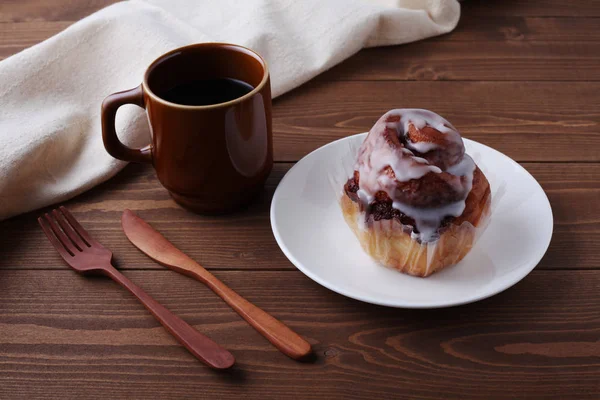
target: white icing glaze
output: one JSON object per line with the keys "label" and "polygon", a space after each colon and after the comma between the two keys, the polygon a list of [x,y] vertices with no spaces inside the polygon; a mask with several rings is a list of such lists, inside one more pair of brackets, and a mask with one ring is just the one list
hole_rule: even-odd
{"label": "white icing glaze", "polygon": [[407,132],[409,123],[412,123],[417,129],[421,129],[426,126],[430,126],[440,132],[453,135],[454,139],[460,139],[460,135],[454,126],[441,116],[431,111],[422,109],[397,109],[389,111],[386,115],[400,115],[401,117],[400,123],[403,125],[403,132]]}
{"label": "white icing glaze", "polygon": [[358,196],[360,200],[363,204],[370,204],[374,199],[374,195],[370,194],[366,191],[361,189],[359,189],[357,193]]}
{"label": "white icing glaze", "polygon": [[420,234],[414,234],[413,238],[416,237],[425,242],[433,241],[439,238],[438,229],[443,219],[448,216],[457,217],[463,213],[465,206],[465,202],[464,200],[433,208],[418,208],[403,204],[399,202],[394,202],[393,207],[415,220],[415,224]]}
{"label": "white icing glaze", "polygon": [[[442,145],[429,141],[413,142],[407,136],[410,124],[419,129],[429,126],[444,134],[444,141],[458,148],[462,153],[453,153],[459,156],[464,153],[464,146],[459,132],[445,119],[431,111],[418,109],[399,109],[389,111],[378,120],[361,146],[355,168],[360,174],[358,197],[365,207],[372,203],[377,192],[383,191],[392,199],[394,208],[414,219],[418,234],[411,233],[424,243],[438,239],[438,230],[443,219],[448,216],[459,217],[464,210],[466,198],[472,187],[473,174],[476,166],[471,157],[465,155],[456,163],[443,170],[437,166],[430,164],[425,158],[417,156],[414,151],[421,155],[439,149],[443,150]],[[433,208],[415,207],[401,202],[396,198],[395,193],[398,182],[405,182],[415,179],[419,179],[429,173],[439,174],[443,172],[462,178],[449,181],[457,193],[464,193],[464,198],[457,202]],[[386,132],[394,132],[401,143],[390,144]],[[395,177],[390,174],[388,167],[392,170]],[[387,121],[391,118],[392,122]]]}
{"label": "white icing glaze", "polygon": [[465,191],[467,195],[471,191],[472,187],[473,176],[476,166],[476,165],[472,158],[469,155],[465,154],[464,155],[460,162],[454,165],[447,168],[445,172],[449,173],[453,175],[458,176],[465,177],[464,183],[465,187],[460,189]]}
{"label": "white icing glaze", "polygon": [[426,153],[432,150],[438,149],[439,145],[435,143],[429,142],[415,142],[407,141],[406,147],[421,153]]}

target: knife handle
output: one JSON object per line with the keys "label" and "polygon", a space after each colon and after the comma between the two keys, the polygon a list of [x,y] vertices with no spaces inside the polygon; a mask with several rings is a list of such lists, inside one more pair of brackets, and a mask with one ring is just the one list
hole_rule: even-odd
{"label": "knife handle", "polygon": [[194,261],[190,259],[184,269],[180,269],[180,271],[190,276],[203,282],[214,292],[218,295],[253,327],[283,353],[294,359],[299,359],[304,357],[311,352],[311,345],[299,335],[284,324],[263,310],[243,298],[213,275]]}

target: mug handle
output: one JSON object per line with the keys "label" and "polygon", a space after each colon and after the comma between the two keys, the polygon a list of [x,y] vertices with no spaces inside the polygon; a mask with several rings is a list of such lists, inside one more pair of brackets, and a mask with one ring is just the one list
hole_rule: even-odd
{"label": "mug handle", "polygon": [[152,163],[151,144],[139,149],[133,149],[126,146],[120,141],[117,135],[115,127],[115,119],[118,108],[123,105],[128,104],[133,104],[145,109],[142,85],[132,89],[112,94],[105,98],[102,104],[101,112],[102,135],[105,148],[109,154],[115,158],[126,161],[142,163]]}

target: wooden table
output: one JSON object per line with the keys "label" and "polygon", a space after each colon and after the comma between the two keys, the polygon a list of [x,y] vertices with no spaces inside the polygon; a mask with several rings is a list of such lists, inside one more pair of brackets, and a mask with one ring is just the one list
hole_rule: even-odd
{"label": "wooden table", "polygon": [[[464,3],[461,24],[452,34],[404,46],[366,50],[295,91],[274,101],[275,155],[277,162],[262,197],[248,210],[233,217],[200,217],[175,206],[148,166],[130,165],[115,178],[65,204],[91,233],[114,252],[117,266],[167,307],[232,351],[238,362],[229,373],[216,373],[202,365],[173,339],[133,297],[109,280],[84,278],[67,269],[36,224],[38,211],[0,222],[0,399],[62,398],[108,399],[119,398],[310,399],[473,398],[600,398],[600,1],[470,0]],[[335,139],[367,130],[384,111],[400,106],[427,108],[443,114],[468,137],[498,149],[521,163],[541,183],[550,198],[555,218],[554,236],[548,254],[526,279],[500,295],[471,305],[439,310],[403,310],[374,306],[342,297],[316,284],[294,268],[275,244],[269,221],[269,207],[274,188],[291,165],[312,150]],[[293,327],[313,344],[316,358],[300,364],[282,355],[209,290],[197,282],[160,267],[136,250],[121,232],[119,220],[123,208],[133,209],[182,249],[241,294]],[[5,58],[54,34],[112,0],[3,0],[0,6],[0,58]]]}

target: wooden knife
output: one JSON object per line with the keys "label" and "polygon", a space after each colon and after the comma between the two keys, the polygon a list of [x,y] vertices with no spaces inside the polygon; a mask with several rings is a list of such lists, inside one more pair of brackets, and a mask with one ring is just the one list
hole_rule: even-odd
{"label": "wooden knife", "polygon": [[126,209],[123,213],[121,221],[125,234],[132,244],[155,261],[171,269],[196,279],[203,283],[218,295],[252,326],[283,353],[294,359],[300,359],[311,352],[311,347],[308,342],[277,319],[251,303],[232,290],[199,264],[178,249],[163,236],[133,212]]}

